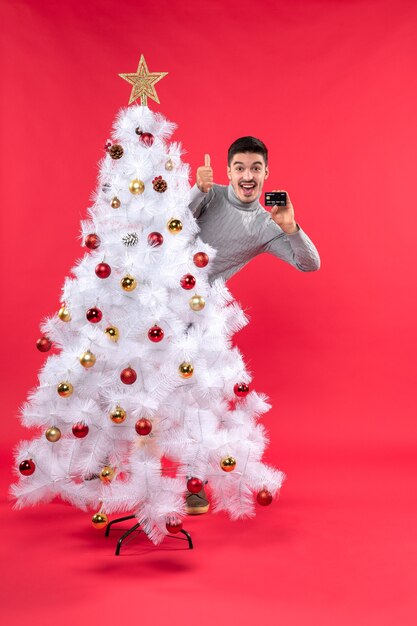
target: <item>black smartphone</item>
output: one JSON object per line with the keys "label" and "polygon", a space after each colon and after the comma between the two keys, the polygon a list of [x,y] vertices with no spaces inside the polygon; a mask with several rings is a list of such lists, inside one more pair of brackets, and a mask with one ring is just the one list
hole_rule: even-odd
{"label": "black smartphone", "polygon": [[286,206],[286,192],[265,192],[265,206],[272,206],[276,205],[281,206]]}

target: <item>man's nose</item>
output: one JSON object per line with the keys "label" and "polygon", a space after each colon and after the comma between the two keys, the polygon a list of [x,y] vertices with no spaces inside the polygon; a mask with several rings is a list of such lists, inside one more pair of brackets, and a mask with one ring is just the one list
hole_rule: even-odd
{"label": "man's nose", "polygon": [[251,169],[245,169],[244,174],[243,176],[245,180],[249,180],[248,181],[252,179],[252,174],[250,170]]}

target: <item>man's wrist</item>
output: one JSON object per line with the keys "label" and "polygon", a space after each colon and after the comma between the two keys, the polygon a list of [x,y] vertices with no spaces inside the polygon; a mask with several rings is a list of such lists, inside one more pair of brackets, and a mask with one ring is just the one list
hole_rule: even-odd
{"label": "man's wrist", "polygon": [[297,223],[295,221],[293,226],[289,226],[288,229],[285,229],[281,227],[284,232],[289,235],[294,234],[300,230],[300,229]]}
{"label": "man's wrist", "polygon": [[202,189],[201,188],[196,181],[196,185],[198,189],[200,192],[205,194],[207,193],[209,192],[207,192]]}

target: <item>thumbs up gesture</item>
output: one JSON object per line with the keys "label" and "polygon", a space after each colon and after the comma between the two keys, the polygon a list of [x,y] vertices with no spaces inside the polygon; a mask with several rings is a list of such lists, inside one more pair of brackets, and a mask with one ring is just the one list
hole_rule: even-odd
{"label": "thumbs up gesture", "polygon": [[207,193],[213,186],[213,171],[210,165],[210,155],[205,153],[205,161],[204,166],[198,167],[196,175],[196,182],[197,186],[202,192]]}

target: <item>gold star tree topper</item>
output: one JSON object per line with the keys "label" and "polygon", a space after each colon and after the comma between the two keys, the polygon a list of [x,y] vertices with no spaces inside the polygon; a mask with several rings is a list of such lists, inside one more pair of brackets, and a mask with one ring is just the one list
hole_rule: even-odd
{"label": "gold star tree topper", "polygon": [[143,54],[142,53],[139,63],[138,68],[136,73],[123,73],[118,75],[128,82],[133,85],[130,97],[129,104],[130,104],[140,97],[142,106],[147,106],[147,99],[148,97],[159,103],[160,102],[155,89],[155,84],[169,73],[165,72],[156,72],[150,73],[149,71]]}

